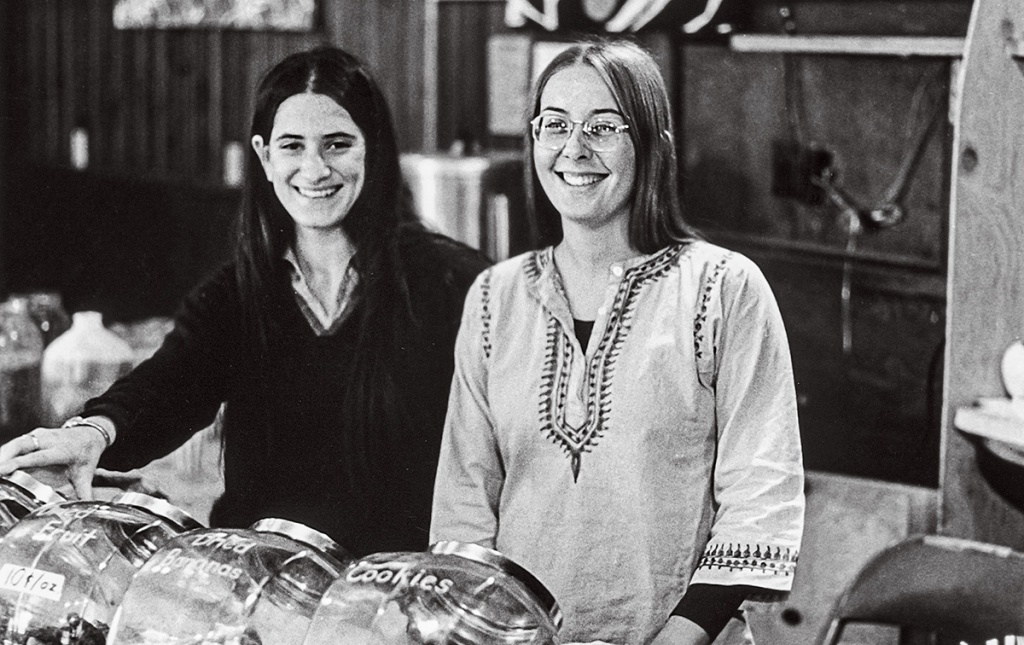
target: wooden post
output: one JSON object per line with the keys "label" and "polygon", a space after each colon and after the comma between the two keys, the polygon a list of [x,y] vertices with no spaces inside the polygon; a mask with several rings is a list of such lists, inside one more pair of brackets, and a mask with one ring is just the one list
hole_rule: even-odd
{"label": "wooden post", "polygon": [[1024,62],[1014,55],[1014,46],[1024,40],[1024,5],[1018,0],[975,0],[963,60],[953,157],[947,309],[947,339],[940,483],[940,532],[1024,549],[1024,516],[997,495],[978,472],[974,444],[951,424],[957,408],[972,405],[978,398],[1006,396],[1000,375],[1001,354],[1012,341],[1024,337]]}

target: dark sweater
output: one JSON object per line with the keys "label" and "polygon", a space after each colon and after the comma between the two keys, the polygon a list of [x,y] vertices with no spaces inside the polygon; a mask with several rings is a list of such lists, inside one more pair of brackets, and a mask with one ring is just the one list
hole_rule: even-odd
{"label": "dark sweater", "polygon": [[353,490],[345,452],[343,399],[354,356],[361,302],[333,336],[317,336],[301,313],[283,264],[268,307],[268,356],[261,362],[255,355],[259,342],[244,331],[234,266],[225,266],[190,294],[176,316],[175,327],[156,354],[85,407],[84,414],[110,416],[118,430],[117,440],[102,456],[101,467],[123,470],[138,467],[170,452],[212,422],[222,402],[226,403],[223,421],[225,492],[214,508],[211,525],[243,528],[264,517],[288,518],[329,534],[353,555],[392,550],[422,550],[427,546],[432,490],[453,367],[453,348],[466,291],[488,260],[469,248],[431,234],[411,233],[403,236],[399,252],[407,273],[411,303],[417,325],[400,331],[403,347],[388,374],[398,403],[407,413],[405,427],[371,427],[370,471],[358,473],[363,490]]}

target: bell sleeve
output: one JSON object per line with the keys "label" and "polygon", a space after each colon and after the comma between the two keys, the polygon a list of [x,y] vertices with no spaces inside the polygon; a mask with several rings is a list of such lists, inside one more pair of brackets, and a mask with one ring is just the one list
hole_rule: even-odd
{"label": "bell sleeve", "polygon": [[787,338],[778,306],[766,280],[753,261],[731,253],[713,268],[704,300],[706,333],[702,339],[702,379],[714,389],[718,445],[713,478],[714,516],[710,536],[690,584],[749,585],[765,591],[755,599],[770,600],[782,597],[791,589],[802,537],[804,514],[804,481],[793,371]]}

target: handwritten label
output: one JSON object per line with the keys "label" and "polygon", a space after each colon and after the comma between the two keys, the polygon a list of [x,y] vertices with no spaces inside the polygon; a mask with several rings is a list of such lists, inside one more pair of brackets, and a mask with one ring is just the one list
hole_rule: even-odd
{"label": "handwritten label", "polygon": [[20,593],[26,593],[57,601],[60,600],[65,580],[63,575],[13,564],[5,563],[0,568],[0,588]]}

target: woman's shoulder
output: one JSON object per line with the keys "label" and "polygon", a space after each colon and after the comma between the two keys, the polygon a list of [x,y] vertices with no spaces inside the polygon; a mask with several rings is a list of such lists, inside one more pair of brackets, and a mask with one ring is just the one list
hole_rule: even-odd
{"label": "woman's shoulder", "polygon": [[698,239],[688,242],[681,246],[680,257],[686,260],[701,273],[714,272],[736,276],[743,276],[751,274],[760,275],[760,270],[754,261],[742,253],[707,241]]}
{"label": "woman's shoulder", "polygon": [[411,280],[417,281],[421,278],[426,278],[433,282],[440,278],[446,282],[453,281],[457,284],[468,286],[478,274],[493,264],[487,256],[478,250],[442,234],[433,232],[419,227],[402,227],[397,238],[399,255],[408,276]]}
{"label": "woman's shoulder", "polygon": [[476,280],[478,287],[484,289],[491,294],[505,293],[509,294],[516,293],[523,289],[527,289],[541,281],[547,265],[550,260],[548,249],[526,251],[498,262],[481,273]]}

